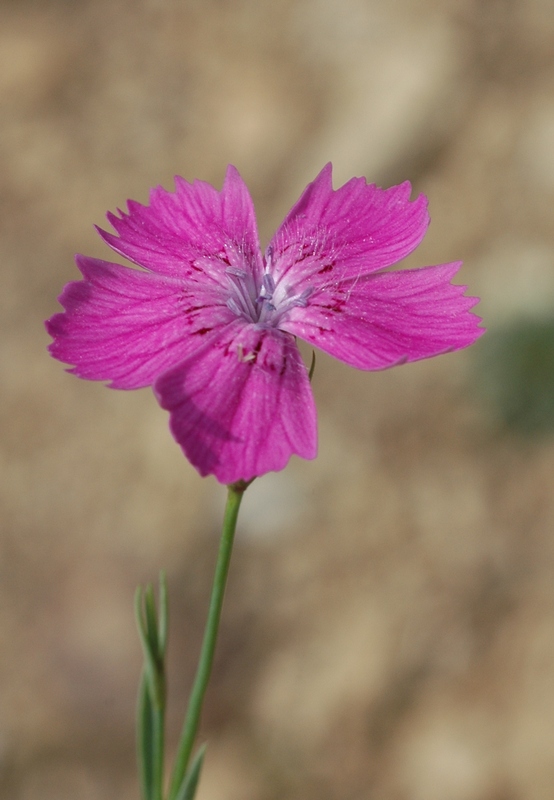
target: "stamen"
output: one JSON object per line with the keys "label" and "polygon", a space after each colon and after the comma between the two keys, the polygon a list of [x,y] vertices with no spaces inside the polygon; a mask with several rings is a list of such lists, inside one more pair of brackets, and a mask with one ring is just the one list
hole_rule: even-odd
{"label": "stamen", "polygon": [[262,283],[262,292],[266,291],[264,296],[271,298],[275,289],[275,282],[273,278],[270,274],[266,272],[263,276]]}
{"label": "stamen", "polygon": [[288,313],[293,307],[306,307],[314,288],[308,287],[299,294],[294,294],[294,288],[283,284],[282,280],[277,284],[270,270],[273,254],[269,247],[266,255],[265,270],[261,278],[261,286],[256,280],[253,274],[235,266],[230,266],[225,270],[228,280],[229,295],[226,301],[226,305],[233,314],[244,319],[249,322],[265,327],[278,327],[284,315]]}
{"label": "stamen", "polygon": [[230,266],[225,269],[226,274],[232,275],[239,278],[239,279],[243,279],[247,277],[248,273],[244,270],[233,266]]}
{"label": "stamen", "polygon": [[226,304],[229,309],[237,316],[242,316],[242,313],[238,305],[234,299],[235,298],[231,297],[227,299]]}
{"label": "stamen", "polygon": [[298,296],[291,299],[291,305],[303,307],[306,307],[308,303],[307,302],[309,298],[313,292],[313,287],[308,287]]}
{"label": "stamen", "polygon": [[272,245],[268,246],[266,252],[265,265],[266,273],[270,271],[272,266],[273,256],[274,251]]}
{"label": "stamen", "polygon": [[259,294],[257,298],[257,304],[262,306],[259,311],[259,322],[264,322],[267,317],[268,312],[273,312],[276,308],[272,301],[275,288],[275,282],[271,274],[265,273],[262,279],[262,286]]}

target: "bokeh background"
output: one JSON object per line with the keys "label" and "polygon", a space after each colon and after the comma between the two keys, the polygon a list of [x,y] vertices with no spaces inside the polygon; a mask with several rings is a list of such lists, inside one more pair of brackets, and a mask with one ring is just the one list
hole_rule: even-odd
{"label": "bokeh background", "polygon": [[167,570],[171,596],[170,741],[174,743],[199,646],[225,493],[212,479],[201,480],[182,456],[150,391],[118,392],[68,376],[47,354],[43,319],[55,312],[61,286],[77,276],[73,252],[111,258],[91,227],[130,197],[145,202],[151,185],[171,187],[174,173],[221,184],[227,162],[236,164],[251,189],[265,242],[303,188],[327,161],[334,161],[335,186],[356,174],[385,186],[407,179],[429,196],[432,223],[426,240],[409,260],[411,267],[464,258],[461,280],[478,296],[489,333],[473,349],[382,373],[360,373],[320,355],[313,384],[319,409],[320,456],[254,483],[245,498],[214,675],[202,725],[210,745],[198,800],[551,800],[554,795],[554,393],[554,5],[551,0],[137,0],[0,0],[0,299],[2,398],[0,409],[0,797],[4,800],[128,800],[137,798],[132,720],[141,658],[131,610],[134,588]]}

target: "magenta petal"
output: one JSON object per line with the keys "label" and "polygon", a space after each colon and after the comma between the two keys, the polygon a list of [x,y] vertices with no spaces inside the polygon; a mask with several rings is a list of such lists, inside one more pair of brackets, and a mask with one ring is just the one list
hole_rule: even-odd
{"label": "magenta petal", "polygon": [[162,274],[181,276],[200,271],[216,281],[229,265],[261,271],[261,256],[254,207],[248,190],[236,169],[229,165],[221,193],[206,182],[196,180],[192,184],[179,177],[175,177],[175,192],[168,192],[160,186],[152,190],[148,207],[134,201],[128,201],[128,213],[120,212],[120,217],[110,213],[106,216],[119,236],[98,229],[101,236],[114,250],[135,263]]}
{"label": "magenta petal", "polygon": [[293,338],[277,329],[262,329],[238,322],[231,325],[219,341],[193,354],[186,361],[158,378],[154,388],[161,406],[170,411],[170,424],[173,435],[189,459],[202,475],[213,474],[221,483],[230,484],[284,468],[292,454],[314,459],[317,450],[316,411],[307,372]]}
{"label": "magenta petal", "polygon": [[159,276],[79,255],[76,261],[86,280],[67,284],[59,300],[67,311],[54,315],[47,323],[47,329],[54,338],[49,350],[56,359],[75,366],[70,371],[82,378],[109,381],[112,388],[131,389],[152,384],[156,377],[205,344],[205,337],[227,323],[233,315],[225,305],[214,304],[208,293],[196,293],[192,299],[181,280]]}
{"label": "magenta petal", "polygon": [[331,167],[329,163],[307,188],[285,219],[273,238],[268,249],[272,256],[274,277],[276,281],[286,275],[286,279],[299,293],[304,283],[313,287],[315,281],[321,285],[338,280],[359,278],[396,263],[413,251],[423,238],[429,222],[426,199],[422,194],[414,201],[410,200],[411,187],[409,182],[386,189],[381,189],[361,178],[354,178],[337,190],[332,189]]}
{"label": "magenta petal", "polygon": [[469,311],[479,300],[464,296],[465,287],[450,282],[460,267],[461,261],[422,269],[387,272],[369,276],[359,281],[347,281],[314,295],[306,308],[293,308],[282,327],[345,362],[360,369],[379,370],[401,363],[422,359],[469,346],[485,331],[479,327],[480,318]]}

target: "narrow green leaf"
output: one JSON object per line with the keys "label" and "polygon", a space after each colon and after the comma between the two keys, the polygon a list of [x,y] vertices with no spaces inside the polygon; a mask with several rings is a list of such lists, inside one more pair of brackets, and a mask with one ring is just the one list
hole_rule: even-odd
{"label": "narrow green leaf", "polygon": [[190,768],[176,796],[175,800],[194,800],[200,776],[206,749],[205,743],[199,749],[194,758]]}
{"label": "narrow green leaf", "polygon": [[167,583],[165,573],[162,569],[160,573],[159,584],[159,611],[158,634],[158,648],[160,657],[164,662],[167,646],[169,609]]}
{"label": "narrow green leaf", "polygon": [[135,617],[141,640],[145,634],[145,623],[143,611],[143,594],[142,587],[138,586],[135,593],[134,603]]}
{"label": "narrow green leaf", "polygon": [[157,662],[157,637],[155,651],[152,653],[152,646],[151,638],[148,634],[148,621],[145,610],[146,604],[142,590],[139,586],[135,595],[135,613],[139,635],[142,644],[145,663],[144,666],[145,673],[148,679],[147,683],[154,698],[156,694],[157,676],[158,667]]}
{"label": "narrow green leaf", "polygon": [[157,664],[159,660],[159,655],[158,624],[155,599],[154,593],[151,583],[146,588],[144,596],[144,604],[146,624],[146,631],[150,650],[155,663]]}
{"label": "narrow green leaf", "polygon": [[135,599],[135,610],[138,629],[144,655],[144,662],[139,693],[137,720],[137,750],[143,800],[162,800],[163,796],[165,704],[165,666],[164,662],[167,633],[168,603],[164,577],[162,577],[160,591],[160,609],[158,617],[154,592],[151,585],[137,591]]}
{"label": "narrow green leaf", "polygon": [[143,671],[139,691],[137,713],[137,756],[139,767],[139,775],[143,800],[153,800],[154,794],[154,761],[155,757],[154,736],[154,719],[151,693],[149,689],[147,676]]}

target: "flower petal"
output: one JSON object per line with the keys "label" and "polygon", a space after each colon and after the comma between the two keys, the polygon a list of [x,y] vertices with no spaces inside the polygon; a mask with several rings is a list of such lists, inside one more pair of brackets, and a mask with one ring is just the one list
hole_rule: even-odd
{"label": "flower petal", "polygon": [[284,468],[292,454],[314,459],[317,449],[316,410],[306,369],[292,336],[275,329],[263,329],[237,321],[229,326],[224,337],[193,354],[181,364],[159,378],[154,387],[161,406],[171,412],[170,425],[173,435],[191,462],[203,476],[213,474],[221,483],[230,484]]}
{"label": "flower petal", "polygon": [[175,192],[169,192],[159,186],[151,191],[149,205],[145,206],[134,201],[128,201],[128,213],[119,212],[120,216],[108,213],[107,218],[119,236],[98,229],[101,236],[114,250],[135,263],[161,274],[182,275],[202,272],[218,283],[228,266],[261,272],[261,256],[254,208],[249,192],[238,172],[233,166],[229,165],[221,193],[206,182],[196,180],[192,184],[179,177],[175,177]]}
{"label": "flower petal", "polygon": [[381,189],[361,178],[354,178],[336,191],[332,187],[330,163],[307,188],[287,216],[270,243],[267,256],[272,262],[272,274],[276,282],[283,278],[300,293],[302,289],[326,284],[332,281],[359,278],[396,263],[413,251],[423,238],[429,223],[426,198],[421,194],[415,201],[410,201],[411,186],[409,182],[386,189]]}
{"label": "flower petal", "polygon": [[463,348],[473,343],[485,331],[479,327],[480,318],[468,311],[479,301],[475,298],[463,296],[466,287],[449,283],[460,267],[461,261],[422,269],[386,272],[370,276],[358,281],[345,281],[312,296],[305,308],[292,308],[281,328],[302,338],[350,365],[361,369],[377,370]]}
{"label": "flower petal", "polygon": [[49,348],[52,355],[61,361],[75,365],[70,371],[82,378],[109,381],[112,388],[131,389],[151,385],[159,375],[205,344],[205,338],[236,317],[209,292],[191,294],[184,281],[164,276],[160,276],[78,255],[76,261],[86,280],[68,283],[59,299],[66,311],[55,315],[46,323],[48,331],[55,338]]}

